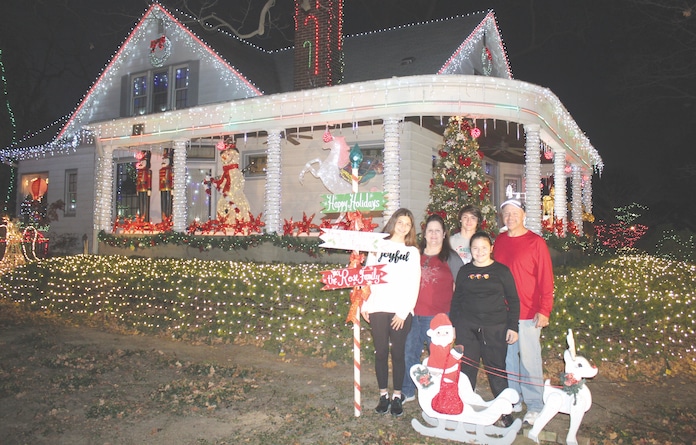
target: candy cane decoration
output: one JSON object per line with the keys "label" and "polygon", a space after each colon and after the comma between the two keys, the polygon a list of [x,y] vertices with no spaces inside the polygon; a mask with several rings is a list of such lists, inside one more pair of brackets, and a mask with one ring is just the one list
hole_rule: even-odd
{"label": "candy cane decoration", "polygon": [[[353,322],[353,333],[354,343],[353,347],[354,359],[354,413],[355,417],[360,417],[361,413],[361,398],[360,375],[361,360],[360,345],[360,306],[356,304],[356,313]],[[352,170],[351,180],[352,186],[352,193],[358,194],[358,172],[359,166],[363,159],[363,155],[357,143],[351,150],[349,154]],[[355,230],[359,230],[358,226],[354,224],[353,227]],[[354,250],[354,254],[359,257],[359,252]]]}

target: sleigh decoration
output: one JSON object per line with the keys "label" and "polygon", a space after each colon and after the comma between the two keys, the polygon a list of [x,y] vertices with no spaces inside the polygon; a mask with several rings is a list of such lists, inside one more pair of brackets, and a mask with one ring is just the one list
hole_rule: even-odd
{"label": "sleigh decoration", "polygon": [[[416,419],[412,419],[412,427],[422,435],[468,443],[495,445],[509,445],[514,441],[522,425],[521,419],[516,419],[510,427],[505,428],[494,425],[501,415],[511,413],[513,404],[517,403],[519,396],[516,391],[508,388],[492,401],[484,401],[482,397],[474,392],[468,378],[462,376],[458,382],[459,397],[463,402],[463,411],[459,414],[443,414],[433,409],[433,399],[440,393],[441,381],[440,374],[437,369],[427,367],[427,357],[422,364],[413,365],[410,370],[410,375],[418,389],[418,400],[426,426]],[[430,378],[423,377],[430,374]]]}

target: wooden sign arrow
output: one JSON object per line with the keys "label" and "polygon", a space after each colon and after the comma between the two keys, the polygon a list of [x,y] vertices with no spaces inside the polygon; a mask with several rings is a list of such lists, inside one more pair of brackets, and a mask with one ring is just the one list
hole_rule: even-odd
{"label": "wooden sign arrow", "polygon": [[324,248],[375,252],[384,250],[383,244],[383,240],[388,234],[384,233],[352,231],[337,229],[323,229],[319,237],[324,242],[319,246]]}

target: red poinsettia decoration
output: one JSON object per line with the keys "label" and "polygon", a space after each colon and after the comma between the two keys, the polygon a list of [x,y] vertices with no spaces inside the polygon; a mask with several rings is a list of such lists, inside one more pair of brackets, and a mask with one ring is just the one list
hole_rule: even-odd
{"label": "red poinsettia decoration", "polygon": [[302,221],[298,221],[295,225],[298,230],[298,234],[305,233],[309,235],[312,229],[319,229],[319,226],[312,222],[315,214],[311,214],[308,218],[304,211],[303,214]]}
{"label": "red poinsettia decoration", "polygon": [[249,212],[249,221],[248,223],[249,233],[262,233],[262,228],[266,225],[262,220],[262,212],[255,218],[251,212]]}
{"label": "red poinsettia decoration", "polygon": [[295,225],[291,217],[289,220],[284,220],[283,229],[283,234],[287,236],[287,235],[291,235],[293,234]]}
{"label": "red poinsettia decoration", "polygon": [[567,227],[568,232],[576,236],[580,236],[580,232],[577,226],[574,221],[569,221]]}

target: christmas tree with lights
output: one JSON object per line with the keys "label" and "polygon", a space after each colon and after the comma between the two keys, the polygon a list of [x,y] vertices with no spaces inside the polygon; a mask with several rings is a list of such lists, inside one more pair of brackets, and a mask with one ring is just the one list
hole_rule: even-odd
{"label": "christmas tree with lights", "polygon": [[485,176],[482,163],[483,155],[479,150],[479,146],[476,139],[480,134],[480,129],[474,127],[469,119],[458,116],[450,117],[447,127],[444,132],[444,144],[438,152],[437,162],[433,170],[433,177],[430,184],[430,199],[426,211],[428,216],[432,214],[437,214],[443,217],[450,231],[459,228],[458,213],[463,206],[470,204],[480,208],[484,219],[480,224],[481,229],[495,235],[497,234],[496,212],[491,200],[490,185]]}

